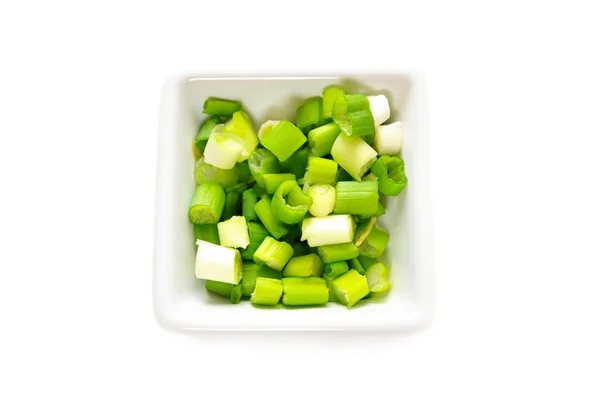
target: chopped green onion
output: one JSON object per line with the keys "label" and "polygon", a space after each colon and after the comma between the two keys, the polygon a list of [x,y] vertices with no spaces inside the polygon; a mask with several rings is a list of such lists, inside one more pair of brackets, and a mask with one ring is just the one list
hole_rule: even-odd
{"label": "chopped green onion", "polygon": [[333,105],[332,118],[337,123],[343,133],[348,136],[361,136],[370,135],[375,133],[375,125],[373,115],[371,112],[369,100],[366,96],[358,94],[352,94],[338,97]]}
{"label": "chopped green onion", "polygon": [[287,242],[280,242],[272,238],[267,236],[254,254],[254,262],[260,264],[265,265],[280,272],[293,256],[293,248]]}
{"label": "chopped green onion", "polygon": [[255,150],[259,142],[251,122],[247,114],[240,110],[235,112],[230,120],[223,126],[223,132],[230,133],[240,138],[245,142],[244,147],[237,161],[240,162],[247,160],[252,152]]}
{"label": "chopped green onion", "polygon": [[370,233],[375,225],[376,221],[376,217],[371,217],[360,221],[355,232],[354,244],[359,247]]}
{"label": "chopped green onion", "polygon": [[292,247],[294,251],[294,257],[296,257],[306,255],[310,253],[310,249],[308,246],[305,242],[293,242]]}
{"label": "chopped green onion", "polygon": [[216,125],[220,124],[220,118],[217,116],[209,116],[203,123],[200,127],[197,135],[195,141],[195,145],[198,150],[204,152],[206,145],[211,133]]}
{"label": "chopped green onion", "polygon": [[310,185],[319,184],[329,184],[331,185],[335,183],[337,176],[338,164],[334,161],[329,159],[314,157],[309,157],[305,178],[305,182]]}
{"label": "chopped green onion", "polygon": [[374,149],[381,155],[398,155],[402,149],[404,138],[403,128],[401,122],[395,122],[390,124],[377,126],[376,129],[374,139]]}
{"label": "chopped green onion", "polygon": [[235,169],[237,172],[239,181],[242,183],[250,184],[254,182],[254,179],[250,172],[248,162],[247,160],[242,162],[235,165]]}
{"label": "chopped green onion", "polygon": [[332,116],[333,106],[336,100],[341,96],[345,96],[345,91],[340,87],[336,85],[329,85],[323,89],[322,96],[322,112],[323,120],[328,121],[332,121]]}
{"label": "chopped green onion", "polygon": [[378,178],[372,173],[370,173],[363,177],[362,176],[362,181],[377,181]]}
{"label": "chopped green onion", "polygon": [[359,249],[351,242],[339,244],[327,245],[318,247],[318,253],[324,263],[328,264],[339,261],[352,259],[358,257],[359,253]]}
{"label": "chopped green onion", "polygon": [[198,246],[195,265],[195,273],[197,278],[201,279],[218,281],[227,283],[236,284],[240,282],[242,275],[242,260],[239,251],[236,249],[213,244],[202,240],[196,240]]}
{"label": "chopped green onion", "polygon": [[329,299],[329,291],[324,279],[319,277],[288,277],[286,278],[282,278],[283,290],[282,304],[289,306],[297,306],[320,305],[327,303]]}
{"label": "chopped green onion", "polygon": [[242,288],[242,292],[243,296],[250,297],[255,288],[257,278],[261,277],[277,279],[281,279],[281,272],[272,269],[266,266],[262,266],[254,263],[243,263],[243,273],[241,282]]}
{"label": "chopped green onion", "polygon": [[383,253],[390,237],[389,233],[377,227],[373,220],[373,225],[370,221],[363,220],[357,227],[355,235],[355,244],[358,248],[361,254],[373,258],[379,258]]}
{"label": "chopped green onion", "polygon": [[379,189],[385,196],[395,196],[399,194],[407,183],[407,178],[404,171],[404,162],[401,158],[394,156],[383,155],[374,163],[371,169],[372,173],[378,177]]}
{"label": "chopped green onion", "polygon": [[297,109],[296,118],[296,125],[302,132],[307,133],[312,129],[318,126],[322,123],[322,97],[316,97],[308,99]]}
{"label": "chopped green onion", "polygon": [[264,187],[264,182],[263,175],[268,174],[279,173],[280,169],[279,164],[276,158],[269,150],[260,148],[262,149],[256,149],[250,156],[248,162],[250,171],[259,186]]}
{"label": "chopped green onion", "polygon": [[315,254],[308,254],[308,255],[293,257],[288,262],[283,271],[283,277],[304,277],[315,276],[320,277],[323,273],[323,263],[319,256]]}
{"label": "chopped green onion", "polygon": [[217,224],[218,234],[219,232],[220,245],[235,248],[246,248],[250,243],[250,242],[246,220],[243,216],[234,216],[227,220]]}
{"label": "chopped green onion", "polygon": [[194,176],[197,184],[208,183],[215,183],[226,189],[236,184],[238,180],[238,171],[235,169],[221,169],[205,162],[205,158],[202,157],[195,162]]}
{"label": "chopped green onion", "polygon": [[213,244],[220,245],[220,241],[219,239],[217,225],[215,224],[206,224],[200,225],[194,224],[194,232],[196,240],[202,240],[213,243]]}
{"label": "chopped green onion", "polygon": [[206,280],[205,285],[206,289],[209,291],[228,298],[230,297],[234,285],[230,283],[226,283],[212,280]]}
{"label": "chopped green onion", "polygon": [[254,254],[264,240],[269,234],[268,230],[261,224],[253,222],[247,223],[250,242],[246,250],[242,251],[242,255],[243,259],[248,260],[253,260]]}
{"label": "chopped green onion", "polygon": [[274,194],[276,191],[279,185],[285,181],[291,181],[289,180],[295,181],[296,179],[295,175],[290,173],[279,173],[277,174],[264,174],[263,176],[265,189],[268,194]]}
{"label": "chopped green onion", "polygon": [[231,116],[237,111],[242,110],[242,105],[240,102],[221,98],[209,97],[204,103],[204,108],[203,113],[208,114],[222,116]]}
{"label": "chopped green onion", "polygon": [[242,295],[243,290],[241,282],[240,282],[232,288],[232,291],[230,297],[230,301],[232,304],[236,304],[240,303],[240,302]]}
{"label": "chopped green onion", "polygon": [[328,301],[331,302],[335,302],[338,300],[337,299],[334,292],[332,288],[332,284],[334,280],[342,276],[332,276],[325,274],[324,273],[323,278],[325,280],[327,288],[329,289],[329,297]]}
{"label": "chopped green onion", "polygon": [[222,132],[223,124],[215,126],[208,140],[204,154],[206,163],[222,169],[233,169],[245,146],[245,141],[235,135]]}
{"label": "chopped green onion", "polygon": [[361,181],[361,177],[368,171],[377,159],[377,152],[367,144],[364,140],[359,137],[349,137],[341,133],[334,142],[331,152],[333,158],[343,169],[347,171],[354,180]]}
{"label": "chopped green onion", "polygon": [[280,162],[284,162],[307,141],[307,140],[303,132],[288,120],[282,120],[269,132],[264,133],[260,141],[262,145],[273,153],[277,157]]}
{"label": "chopped green onion", "polygon": [[367,98],[369,102],[369,107],[373,117],[375,125],[378,126],[390,118],[390,108],[388,100],[385,95],[377,95],[375,96],[368,96]]}
{"label": "chopped green onion", "polygon": [[334,209],[336,196],[335,193],[335,188],[330,185],[320,184],[312,186],[308,189],[308,194],[313,200],[312,206],[309,208],[309,212],[316,217],[324,217],[332,213]]}
{"label": "chopped green onion", "polygon": [[276,125],[280,123],[280,120],[268,120],[261,125],[258,132],[258,138],[260,142],[264,136],[269,136],[272,130]]}
{"label": "chopped green onion", "polygon": [[373,215],[377,212],[379,203],[378,182],[374,181],[365,181],[361,182],[349,181],[339,181],[336,186],[336,199],[334,213],[339,214],[367,215]]}
{"label": "chopped green onion", "polygon": [[331,276],[340,276],[348,271],[349,269],[347,261],[343,260],[344,261],[339,261],[327,264],[324,269],[324,275]]}
{"label": "chopped green onion", "polygon": [[283,236],[289,232],[289,228],[276,218],[272,211],[271,204],[271,200],[267,195],[259,201],[255,205],[254,209],[258,217],[270,233],[274,238],[279,239]]}
{"label": "chopped green onion", "polygon": [[[313,201],[311,197],[303,193],[302,190],[294,180],[290,180],[281,183],[278,187],[271,201],[271,210],[275,217],[286,224],[295,224],[301,222],[311,206]],[[265,178],[265,182],[268,183],[267,179],[268,175]]]}
{"label": "chopped green onion", "polygon": [[233,215],[239,215],[241,211],[241,193],[246,189],[247,185],[245,184],[238,184],[226,191],[226,196],[225,203],[221,219],[226,220],[230,219]]}
{"label": "chopped green onion", "polygon": [[360,273],[361,275],[365,275],[367,273],[366,272],[362,265],[358,259],[359,258],[354,258],[356,259],[350,259],[348,262],[349,266],[353,269]]}
{"label": "chopped green onion", "polygon": [[350,308],[360,300],[370,293],[368,282],[366,277],[360,274],[356,270],[352,269],[346,273],[333,281],[332,286],[333,290],[338,301]]}
{"label": "chopped green onion", "polygon": [[261,198],[268,194],[266,192],[266,191],[264,187],[259,185],[254,185],[253,188],[255,191],[258,198]]}
{"label": "chopped green onion", "polygon": [[381,201],[379,201],[378,208],[375,214],[362,214],[358,215],[360,219],[367,219],[373,217],[379,217],[385,214],[385,209]]}
{"label": "chopped green onion", "polygon": [[223,211],[225,200],[225,194],[223,190],[219,185],[212,183],[203,183],[197,187],[191,200],[188,215],[190,222],[197,224],[216,224],[219,220]]}
{"label": "chopped green onion", "polygon": [[366,276],[368,283],[369,288],[371,292],[382,292],[386,291],[390,288],[390,284],[388,280],[389,270],[386,266],[381,263],[377,263],[369,267],[366,272]]}
{"label": "chopped green onion", "polygon": [[272,306],[277,304],[281,297],[283,289],[282,281],[277,279],[262,277],[257,277],[255,288],[250,298],[250,302],[254,304]]}
{"label": "chopped green onion", "polygon": [[361,254],[357,258],[363,269],[366,270],[371,266],[374,264],[379,263],[377,259],[366,256]]}
{"label": "chopped green onion", "polygon": [[254,207],[258,200],[257,194],[255,189],[248,189],[243,192],[242,197],[242,212],[247,222],[253,221],[257,221],[258,217],[254,211]]}
{"label": "chopped green onion", "polygon": [[322,157],[330,153],[336,139],[341,132],[339,126],[335,123],[331,123],[312,129],[308,134],[308,141],[311,155],[318,157]]}
{"label": "chopped green onion", "polygon": [[306,147],[297,151],[284,162],[282,163],[284,171],[291,173],[295,175],[296,179],[299,179],[303,177],[308,163],[309,148]]}
{"label": "chopped green onion", "polygon": [[331,215],[324,217],[315,217],[305,219],[302,224],[302,241],[307,240],[309,247],[317,247],[325,245],[344,243],[350,242],[354,239],[355,223],[351,215]]}

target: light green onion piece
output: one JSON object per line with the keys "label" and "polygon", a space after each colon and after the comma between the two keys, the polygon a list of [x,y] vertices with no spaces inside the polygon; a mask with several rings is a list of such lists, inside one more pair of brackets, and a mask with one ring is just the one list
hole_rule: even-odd
{"label": "light green onion piece", "polygon": [[358,257],[359,251],[357,247],[353,243],[349,242],[348,243],[328,245],[318,247],[318,253],[324,263],[328,264],[339,261],[352,259]]}
{"label": "light green onion piece", "polygon": [[270,237],[266,237],[254,254],[254,262],[263,265],[265,265],[275,270],[281,271],[292,257],[294,252],[292,246],[285,242],[280,242]]}
{"label": "light green onion piece", "polygon": [[352,269],[346,273],[333,281],[332,286],[333,290],[338,301],[350,308],[360,300],[370,293],[368,282],[366,277],[360,274],[356,270]]}
{"label": "light green onion piece", "polygon": [[223,128],[223,132],[229,133],[239,137],[245,142],[244,147],[237,161],[240,162],[247,160],[252,152],[253,152],[259,143],[257,135],[247,114],[242,111],[236,111],[232,116],[231,120],[226,123]]}
{"label": "light green onion piece", "polygon": [[264,240],[269,234],[269,232],[262,224],[254,222],[247,223],[250,242],[246,250],[242,251],[242,256],[244,260],[253,260],[254,254]]}
{"label": "light green onion piece", "polygon": [[264,133],[260,141],[262,145],[273,153],[277,157],[280,162],[284,162],[307,141],[307,140],[303,132],[288,120],[282,120],[269,132]]}
{"label": "light green onion piece", "polygon": [[304,219],[302,223],[302,241],[307,240],[309,247],[317,247],[325,245],[336,244],[351,242],[353,240],[356,225],[351,215],[332,215],[324,217],[316,217]]}
{"label": "light green onion piece", "polygon": [[355,244],[358,248],[361,254],[373,258],[377,258],[381,256],[385,250],[390,237],[389,233],[381,229],[374,223],[375,218],[372,218],[371,221],[364,220],[358,224],[355,234]]}
{"label": "light green onion piece", "polygon": [[401,122],[395,122],[390,124],[377,126],[374,138],[373,146],[380,155],[398,155],[402,149],[404,138],[403,128]]}
{"label": "light green onion piece", "polygon": [[242,276],[242,260],[239,251],[233,248],[226,247],[197,239],[196,243],[198,246],[195,265],[195,271],[196,277],[200,279],[211,280],[234,284],[238,284]]}
{"label": "light green onion piece", "polygon": [[297,109],[296,118],[296,125],[302,132],[306,133],[317,126],[321,125],[322,121],[322,97],[316,97],[308,99]]}
{"label": "light green onion piece", "polygon": [[219,185],[211,183],[203,183],[197,187],[191,200],[188,215],[190,222],[197,224],[216,224],[221,217],[225,202],[225,194],[223,190]]}
{"label": "light green onion piece", "polygon": [[221,123],[220,117],[216,116],[209,116],[203,123],[200,127],[197,135],[195,141],[195,145],[198,150],[202,152],[205,150],[206,145],[211,133],[215,126]]}
{"label": "light green onion piece", "polygon": [[336,299],[335,294],[332,288],[332,284],[334,280],[340,277],[341,277],[341,275],[337,276],[332,276],[325,274],[324,273],[323,278],[325,281],[326,285],[329,290],[329,297],[328,301],[331,302],[337,302],[337,297]]}
{"label": "light green onion piece", "polygon": [[357,258],[363,269],[366,270],[371,266],[374,264],[379,263],[377,259],[369,257],[365,255],[359,255],[358,258]]}
{"label": "light green onion piece", "polygon": [[331,123],[312,129],[308,134],[308,140],[311,156],[322,157],[330,153],[334,143],[341,131],[339,127],[336,123]]}
{"label": "light green onion piece", "polygon": [[292,257],[283,270],[283,277],[306,277],[313,276],[320,277],[323,273],[323,263],[319,256],[315,254],[306,254],[308,255]]}
{"label": "light green onion piece", "polygon": [[217,281],[211,280],[206,280],[205,285],[206,289],[211,292],[222,296],[228,298],[230,297],[234,285],[230,283],[225,283]]}
{"label": "light green onion piece", "polygon": [[378,126],[382,124],[389,119],[391,113],[388,98],[384,95],[376,95],[374,96],[368,96],[367,98],[369,102],[369,107],[373,117],[375,125]]}
{"label": "light green onion piece", "polygon": [[205,158],[202,157],[195,162],[194,176],[197,184],[208,183],[214,183],[219,185],[225,189],[232,187],[238,182],[238,171],[235,169],[221,169],[205,162]]}
{"label": "light green onion piece", "polygon": [[334,213],[339,214],[347,214],[372,216],[377,212],[379,204],[378,182],[374,181],[365,181],[361,182],[349,181],[341,181],[336,184],[336,199]]}
{"label": "light green onion piece", "polygon": [[242,197],[242,212],[247,222],[253,221],[257,221],[258,217],[254,209],[255,204],[258,202],[258,198],[255,189],[248,189],[243,192]]}
{"label": "light green onion piece", "polygon": [[383,292],[389,290],[391,286],[388,279],[389,275],[389,270],[386,266],[381,263],[376,263],[368,268],[366,272],[366,276],[368,283],[370,291],[375,293],[379,292]]}
{"label": "light green onion piece", "polygon": [[246,219],[242,216],[234,216],[227,220],[217,224],[218,233],[219,233],[220,244],[224,246],[236,248],[246,248],[250,243]]}
{"label": "light green onion piece", "polygon": [[283,293],[282,304],[289,306],[298,306],[321,305],[327,303],[329,299],[329,289],[328,289],[324,279],[319,277],[286,277],[282,278],[283,288]]}
{"label": "light green onion piece", "polygon": [[329,159],[314,157],[309,157],[305,178],[305,182],[310,185],[321,184],[335,184],[337,178],[338,164],[334,161]]}
{"label": "light green onion piece", "polygon": [[256,280],[255,288],[250,298],[250,302],[254,304],[272,306],[277,304],[281,297],[283,289],[282,281],[277,279],[262,277],[257,277]]}
{"label": "light green onion piece", "polygon": [[329,276],[340,276],[345,273],[350,269],[346,260],[342,260],[344,261],[339,261],[331,263],[325,265],[324,272],[323,274]]}
{"label": "light green onion piece", "polygon": [[306,147],[297,151],[284,162],[282,164],[284,171],[294,174],[297,179],[303,178],[308,163],[309,149],[310,148]]}
{"label": "light green onion piece", "polygon": [[[271,201],[271,211],[275,217],[284,223],[289,224],[295,224],[301,222],[311,206],[313,202],[312,198],[308,195],[304,194],[302,190],[294,180],[290,180],[284,182],[279,185]],[[265,182],[267,183],[267,176],[265,176]]]}
{"label": "light green onion piece", "polygon": [[320,184],[309,187],[308,194],[313,200],[312,206],[309,208],[309,212],[316,217],[324,217],[333,212],[336,198],[335,188],[330,185]]}
{"label": "light green onion piece", "polygon": [[365,269],[363,267],[358,258],[354,258],[356,259],[350,259],[348,262],[349,267],[355,270],[361,274],[361,275],[365,275],[366,273]]}
{"label": "light green onion piece", "polygon": [[295,175],[290,173],[280,173],[276,174],[267,174],[263,175],[264,183],[265,188],[267,193],[271,195],[275,193],[279,185],[285,181],[291,181],[289,180],[295,181],[296,179]]}
{"label": "light green onion piece", "polygon": [[196,240],[201,240],[213,243],[213,244],[220,245],[217,226],[216,224],[208,224],[200,225],[194,224],[194,232]]}
{"label": "light green onion piece", "polygon": [[275,126],[280,123],[280,120],[268,120],[261,125],[258,132],[258,138],[260,142],[264,136],[269,136],[272,130]]}
{"label": "light green onion piece", "polygon": [[271,200],[267,195],[259,201],[255,205],[254,209],[258,217],[263,224],[274,238],[279,239],[283,236],[289,232],[289,228],[283,224],[280,220],[278,220],[272,212],[271,204]]}
{"label": "light green onion piece", "polygon": [[378,177],[373,174],[374,173],[370,173],[362,177],[362,181],[377,181]]}
{"label": "light green onion piece", "polygon": [[245,146],[245,142],[238,136],[231,134],[222,132],[223,126],[222,124],[215,126],[208,140],[204,154],[205,162],[221,169],[233,169]]}
{"label": "light green onion piece", "polygon": [[280,169],[277,159],[268,149],[256,149],[250,156],[248,163],[250,171],[259,186],[264,187],[264,182],[263,175],[268,174],[279,173]]}
{"label": "light green onion piece", "polygon": [[385,214],[385,209],[383,205],[380,200],[378,204],[378,207],[376,212],[373,216],[373,214],[362,214],[358,215],[361,220],[363,219],[367,219],[373,217],[379,217]]}
{"label": "light green onion piece", "polygon": [[395,196],[399,194],[407,183],[407,178],[404,171],[404,162],[401,158],[394,156],[383,155],[372,166],[371,170],[374,175],[378,177],[379,189],[385,196]]}
{"label": "light green onion piece", "polygon": [[237,111],[242,110],[242,104],[237,101],[212,97],[208,97],[204,103],[203,113],[208,114],[222,116],[231,116]]}
{"label": "light green onion piece", "polygon": [[243,263],[243,273],[241,282],[242,288],[242,292],[243,296],[250,297],[255,288],[257,278],[261,277],[277,279],[281,279],[281,272],[272,269],[266,266],[262,266],[258,264],[254,263]]}
{"label": "light green onion piece", "polygon": [[368,171],[377,159],[377,152],[367,144],[364,140],[359,137],[349,137],[341,133],[336,139],[331,150],[331,154],[333,158],[343,169],[347,171],[354,180],[361,181],[362,176]]}
{"label": "light green onion piece", "polygon": [[329,85],[323,89],[322,96],[322,116],[325,121],[332,121],[332,116],[333,106],[335,102],[340,96],[344,96],[345,92],[340,86],[334,85]]}
{"label": "light green onion piece", "polygon": [[338,125],[343,133],[348,136],[359,136],[373,135],[375,132],[375,124],[369,101],[366,96],[358,94],[339,96],[334,103],[332,115],[333,119]]}

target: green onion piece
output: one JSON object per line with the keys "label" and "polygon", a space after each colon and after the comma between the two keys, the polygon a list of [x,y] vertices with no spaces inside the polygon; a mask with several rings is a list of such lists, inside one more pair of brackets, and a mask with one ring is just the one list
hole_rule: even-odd
{"label": "green onion piece", "polygon": [[225,297],[229,298],[232,292],[234,285],[230,283],[226,283],[212,280],[206,280],[205,285],[206,289],[209,291]]}
{"label": "green onion piece", "polygon": [[329,290],[329,297],[328,301],[331,302],[337,302],[337,298],[335,297],[335,293],[332,288],[332,284],[334,280],[340,277],[341,277],[341,275],[337,276],[332,276],[325,274],[324,273],[323,278]]}
{"label": "green onion piece", "polygon": [[236,215],[239,215],[241,211],[241,191],[245,190],[246,184],[239,184],[234,187],[226,191],[226,196],[225,203],[222,215],[220,220],[227,220]]}
{"label": "green onion piece", "polygon": [[373,115],[370,108],[369,100],[366,96],[358,94],[339,96],[333,106],[332,116],[335,123],[337,123],[343,133],[348,136],[359,136],[371,135],[375,133],[375,125]]}
{"label": "green onion piece", "polygon": [[254,304],[272,306],[277,304],[281,297],[283,289],[282,281],[277,279],[262,277],[257,277],[255,288],[250,298],[250,302]]}
{"label": "green onion piece", "polygon": [[279,173],[280,169],[277,159],[269,150],[260,148],[262,149],[256,149],[250,156],[248,162],[250,171],[259,186],[264,187],[264,182],[263,175],[268,174]]}
{"label": "green onion piece", "polygon": [[329,299],[329,289],[328,289],[324,279],[319,277],[289,277],[285,278],[282,278],[283,288],[283,293],[282,304],[289,306],[298,306],[321,305],[327,303]]}
{"label": "green onion piece", "polygon": [[275,270],[281,271],[288,262],[293,256],[293,248],[287,242],[280,242],[272,238],[267,236],[254,254],[254,262],[260,264],[265,265]]}
{"label": "green onion piece", "polygon": [[322,97],[315,97],[306,100],[297,110],[296,117],[296,125],[302,132],[307,133],[312,129],[322,124]]}
{"label": "green onion piece", "polygon": [[220,124],[220,118],[217,116],[209,116],[203,123],[200,127],[197,135],[195,141],[195,145],[198,150],[204,152],[206,145],[211,133],[216,125]]}
{"label": "green onion piece", "polygon": [[241,282],[242,288],[242,292],[243,296],[250,297],[255,288],[256,282],[257,277],[261,277],[277,279],[281,279],[281,272],[272,269],[266,266],[262,266],[254,263],[244,263],[243,268],[243,273]]}
{"label": "green onion piece", "polygon": [[361,220],[363,219],[367,219],[373,217],[379,217],[385,214],[385,208],[381,202],[382,201],[379,201],[378,206],[378,208],[375,214],[374,215],[370,214],[360,214],[359,216]]}
{"label": "green onion piece", "polygon": [[242,197],[242,212],[247,222],[253,221],[257,221],[258,217],[254,211],[254,207],[258,200],[258,198],[255,189],[248,189],[243,192]]}
{"label": "green onion piece", "polygon": [[366,276],[368,283],[370,291],[375,293],[387,291],[390,287],[390,284],[388,280],[389,270],[386,266],[381,263],[376,263],[368,268],[366,272]]}
{"label": "green onion piece", "polygon": [[332,213],[334,209],[336,196],[334,186],[323,184],[311,186],[308,190],[308,194],[313,200],[312,206],[309,208],[309,212],[316,217],[324,217]]}
{"label": "green onion piece", "polygon": [[371,266],[374,264],[379,263],[376,259],[360,254],[357,259],[365,271],[366,270]]}
{"label": "green onion piece", "polygon": [[250,242],[246,220],[243,216],[234,216],[227,220],[219,223],[218,222],[217,227],[220,241],[220,245],[235,248],[246,248],[250,243]]}
{"label": "green onion piece", "polygon": [[202,157],[195,162],[194,176],[197,184],[208,183],[214,183],[219,185],[225,189],[232,187],[238,182],[238,171],[235,169],[221,169],[205,162],[205,158]]}
{"label": "green onion piece", "polygon": [[305,178],[305,182],[310,185],[321,184],[335,184],[337,177],[338,164],[334,161],[329,159],[314,157],[309,157]]}
{"label": "green onion piece", "polygon": [[240,303],[241,298],[243,294],[242,295],[243,290],[241,282],[240,282],[232,288],[232,291],[230,297],[230,301],[232,304],[236,304]]}
{"label": "green onion piece", "polygon": [[254,182],[254,179],[250,172],[248,162],[247,160],[242,162],[235,165],[235,170],[237,171],[238,175],[238,180],[242,183],[250,184]]}
{"label": "green onion piece", "polygon": [[267,195],[265,188],[259,185],[254,185],[253,188],[254,189],[256,193],[258,198],[261,198]]}
{"label": "green onion piece", "polygon": [[[274,216],[285,224],[295,224],[301,222],[311,206],[313,201],[311,197],[303,193],[302,189],[298,185],[295,180],[291,180],[280,183],[271,201],[271,210]],[[267,184],[267,192],[268,190],[268,185],[267,176],[265,176],[265,181]]]}
{"label": "green onion piece", "polygon": [[291,244],[294,251],[294,257],[296,257],[306,255],[310,253],[310,249],[306,243],[304,242],[295,242]]}
{"label": "green onion piece", "polygon": [[203,183],[197,187],[191,200],[188,215],[190,222],[197,224],[216,224],[221,217],[225,202],[225,193],[219,185],[212,183]]}
{"label": "green onion piece", "polygon": [[344,96],[346,93],[340,86],[334,85],[329,85],[323,89],[322,96],[322,116],[325,121],[331,121],[332,119],[333,106],[335,102],[340,96]]}
{"label": "green onion piece", "polygon": [[353,243],[349,242],[349,243],[326,245],[318,247],[318,253],[324,263],[328,264],[339,261],[352,259],[358,257],[359,253],[359,250]]}
{"label": "green onion piece", "polygon": [[194,232],[196,240],[201,240],[209,242],[220,246],[220,241],[219,239],[217,225],[215,224],[208,224],[200,225],[194,224]]}
{"label": "green onion piece", "polygon": [[268,132],[264,133],[260,141],[262,145],[273,153],[277,157],[280,162],[284,162],[306,142],[307,140],[303,132],[288,120],[282,120]]}
{"label": "green onion piece", "polygon": [[361,181],[361,177],[368,171],[377,159],[377,152],[367,144],[364,140],[359,137],[350,137],[340,134],[335,141],[331,150],[331,154],[333,158],[343,169],[347,171],[354,180]]}
{"label": "green onion piece", "polygon": [[247,114],[242,111],[236,111],[228,122],[224,126],[222,130],[224,132],[232,134],[242,139],[245,144],[243,149],[237,161],[240,162],[247,160],[252,152],[253,152],[259,143],[257,135]]}
{"label": "green onion piece", "polygon": [[370,173],[362,177],[362,181],[377,181],[378,178],[372,173]]}
{"label": "green onion piece", "polygon": [[234,284],[238,284],[242,276],[242,260],[239,251],[235,249],[213,244],[202,240],[197,240],[196,243],[198,245],[195,264],[195,271],[196,277],[200,279],[211,280]]}
{"label": "green onion piece", "polygon": [[223,132],[222,133],[223,125],[217,125],[213,130],[207,142],[204,154],[205,162],[221,169],[232,169],[235,165],[245,147],[245,143],[242,139],[235,135]]}
{"label": "green onion piece", "polygon": [[373,116],[374,122],[376,126],[379,126],[389,119],[391,113],[388,98],[384,95],[375,95],[373,96],[368,96],[367,98],[369,102],[369,107]]}
{"label": "green onion piece", "polygon": [[324,217],[317,217],[304,219],[302,223],[302,241],[307,240],[309,247],[317,247],[325,245],[336,244],[351,242],[354,237],[354,233],[356,225],[351,215],[331,215]]}
{"label": "green onion piece", "polygon": [[324,272],[323,274],[329,276],[340,276],[345,273],[349,270],[348,262],[344,260],[342,261],[335,262],[325,265]]}
{"label": "green onion piece", "polygon": [[394,155],[399,154],[402,149],[404,138],[403,128],[401,122],[395,122],[390,124],[377,126],[376,129],[373,146],[379,155]]}
{"label": "green onion piece", "polygon": [[395,196],[399,194],[407,183],[407,178],[404,172],[404,162],[401,158],[394,156],[382,155],[373,165],[371,168],[373,174],[378,177],[379,189],[385,196]]}
{"label": "green onion piece", "polygon": [[374,224],[374,218],[370,221],[364,220],[358,224],[355,234],[355,244],[358,248],[361,254],[373,258],[377,258],[382,255],[386,247],[390,237],[389,233],[381,229]]}
{"label": "green onion piece", "polygon": [[376,217],[373,217],[360,221],[355,232],[354,244],[359,247],[370,233],[375,225],[376,221]]}
{"label": "green onion piece", "polygon": [[370,293],[368,282],[366,277],[360,274],[356,270],[352,269],[346,273],[333,281],[332,286],[333,290],[338,301],[350,308],[360,300]]}
{"label": "green onion piece", "polygon": [[259,201],[255,205],[254,209],[258,217],[263,224],[274,238],[279,239],[283,236],[289,232],[289,228],[276,218],[272,211],[271,204],[271,200],[267,195]]}
{"label": "green onion piece", "polygon": [[365,275],[366,273],[365,269],[363,267],[357,257],[356,259],[351,259],[348,261],[349,267],[355,270],[362,275]]}
{"label": "green onion piece", "polygon": [[341,131],[338,125],[334,123],[330,123],[313,129],[308,133],[308,140],[311,156],[322,157],[330,153],[334,143]]}
{"label": "green onion piece", "polygon": [[242,256],[244,260],[253,260],[254,254],[264,240],[269,234],[268,230],[261,224],[253,222],[247,223],[250,242],[246,250],[242,251]]}
{"label": "green onion piece", "polygon": [[306,277],[313,276],[320,277],[323,273],[323,263],[319,256],[315,254],[309,254],[304,256],[292,257],[283,270],[283,277]]}
{"label": "green onion piece", "polygon": [[262,143],[262,138],[265,136],[269,136],[273,128],[279,124],[280,120],[268,120],[261,125],[258,132],[258,138]]}
{"label": "green onion piece", "polygon": [[276,191],[279,185],[285,181],[291,181],[289,180],[295,181],[296,179],[295,175],[290,173],[279,173],[277,174],[264,174],[263,176],[265,189],[268,194],[274,194]]}
{"label": "green onion piece", "polygon": [[361,182],[349,181],[341,181],[336,184],[336,199],[334,213],[339,214],[347,214],[373,216],[377,211],[379,203],[378,183],[374,181],[365,181]]}
{"label": "green onion piece", "polygon": [[294,174],[297,179],[303,178],[308,162],[309,149],[310,148],[306,147],[297,151],[284,162],[282,164],[283,170],[290,173]]}
{"label": "green onion piece", "polygon": [[237,111],[242,110],[242,104],[237,101],[212,97],[208,97],[204,103],[204,108],[203,113],[208,114],[222,116],[231,116]]}

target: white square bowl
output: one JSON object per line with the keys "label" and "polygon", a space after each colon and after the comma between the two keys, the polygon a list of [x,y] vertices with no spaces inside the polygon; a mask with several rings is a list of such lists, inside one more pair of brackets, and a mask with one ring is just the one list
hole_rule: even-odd
{"label": "white square bowl", "polygon": [[[180,75],[168,79],[164,86],[161,100],[157,179],[157,198],[153,294],[155,315],[164,327],[183,330],[386,330],[403,331],[415,329],[427,324],[432,316],[432,284],[433,250],[430,192],[430,166],[426,119],[426,89],[424,77],[414,73],[401,73],[390,75],[363,75],[316,77],[301,76],[285,77],[249,76],[232,77]],[[236,305],[221,301],[205,290],[203,281],[195,278],[194,267],[196,249],[193,228],[187,217],[188,207],[194,188],[192,144],[200,123],[206,116],[202,114],[204,100],[210,96],[241,100],[256,126],[268,119],[295,119],[295,112],[302,99],[320,94],[324,86],[339,83],[348,91],[365,94],[387,94],[392,108],[391,121],[402,120],[405,133],[405,142],[402,156],[405,161],[408,183],[400,196],[387,202],[386,214],[378,220],[391,234],[385,259],[391,263],[392,290],[385,298],[360,303],[350,310],[341,305],[330,303],[323,307],[287,308],[280,305],[274,308],[258,308],[245,301]]]}

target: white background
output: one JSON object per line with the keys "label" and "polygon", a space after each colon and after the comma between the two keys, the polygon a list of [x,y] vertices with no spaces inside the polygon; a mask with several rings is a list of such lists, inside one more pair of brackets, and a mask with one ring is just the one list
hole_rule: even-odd
{"label": "white background", "polygon": [[[598,175],[600,90],[597,13],[590,2],[477,1],[399,2],[394,8],[383,1],[247,2],[5,1],[0,3],[0,328],[0,399],[212,399],[335,399],[590,400],[600,399],[600,256]],[[431,328],[405,337],[333,335],[328,336],[245,334],[180,335],[167,332],[155,323],[151,301],[155,165],[159,95],[164,77],[177,72],[374,72],[407,67],[424,68],[428,72],[436,239],[436,316]]]}

